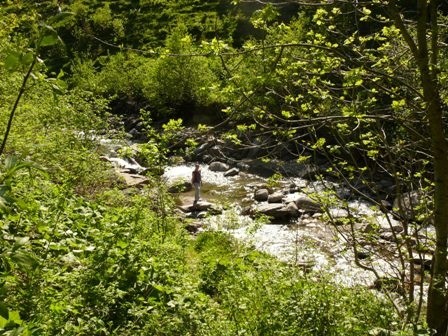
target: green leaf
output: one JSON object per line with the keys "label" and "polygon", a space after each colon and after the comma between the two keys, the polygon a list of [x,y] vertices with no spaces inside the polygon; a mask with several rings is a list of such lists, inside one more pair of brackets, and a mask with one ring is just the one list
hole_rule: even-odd
{"label": "green leaf", "polygon": [[6,325],[8,323],[8,319],[6,319],[2,316],[0,316],[0,328],[3,329]]}
{"label": "green leaf", "polygon": [[5,185],[4,184],[0,185],[0,196],[2,196],[6,194],[7,192],[11,191],[11,187],[9,185]]}
{"label": "green leaf", "polygon": [[10,257],[13,262],[24,270],[31,270],[37,267],[38,263],[36,258],[32,255],[28,253],[21,251],[17,251],[19,252],[12,253]]}
{"label": "green leaf", "polygon": [[2,210],[6,210],[7,208],[7,203],[8,203],[4,198],[0,196],[0,209]]}
{"label": "green leaf", "polygon": [[2,302],[0,302],[0,316],[7,320],[9,319],[9,312],[7,306]]}
{"label": "green leaf", "polygon": [[316,149],[321,149],[324,145],[326,143],[326,139],[324,138],[320,138],[315,142],[316,143],[312,145],[311,148]]}
{"label": "green leaf", "polygon": [[121,249],[125,249],[128,245],[127,243],[121,240],[117,242],[117,246],[121,248]]}
{"label": "green leaf", "polygon": [[20,54],[16,52],[10,52],[12,53],[8,54],[5,60],[5,68],[9,71],[13,71],[17,69],[20,63]]}
{"label": "green leaf", "polygon": [[17,246],[21,246],[25,245],[29,242],[30,238],[28,237],[16,237],[15,240],[15,245]]}
{"label": "green leaf", "polygon": [[55,28],[56,28],[62,25],[67,21],[66,19],[74,16],[75,15],[73,12],[69,12],[66,11],[62,12],[61,12],[50,18],[51,22],[51,25]]}
{"label": "green leaf", "polygon": [[39,42],[39,46],[50,46],[56,44],[58,41],[58,35],[54,32],[52,31],[42,37]]}
{"label": "green leaf", "polygon": [[18,311],[10,311],[9,318],[9,320],[14,322],[19,325],[23,324],[22,323],[22,319],[21,321],[20,315]]}
{"label": "green leaf", "polygon": [[30,65],[33,61],[35,56],[33,52],[28,52],[24,54],[23,54],[21,58],[22,64],[26,65]]}
{"label": "green leaf", "polygon": [[58,93],[62,94],[66,90],[68,86],[66,82],[60,79],[58,79],[52,78],[48,80],[51,84],[52,89]]}

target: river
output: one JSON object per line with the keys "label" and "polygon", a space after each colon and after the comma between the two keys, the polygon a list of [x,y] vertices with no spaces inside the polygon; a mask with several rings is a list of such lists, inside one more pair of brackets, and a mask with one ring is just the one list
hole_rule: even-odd
{"label": "river", "polygon": [[[333,226],[326,223],[321,215],[303,216],[296,220],[287,222],[265,223],[256,222],[248,216],[242,216],[241,211],[244,206],[254,202],[252,196],[257,186],[266,185],[266,179],[253,175],[241,173],[235,176],[227,177],[221,172],[210,171],[207,165],[201,165],[203,184],[201,195],[202,199],[212,203],[222,205],[225,210],[220,214],[201,219],[203,230],[221,230],[226,231],[242,241],[249,243],[257,249],[270,254],[286,262],[309,268],[315,271],[330,274],[337,283],[349,286],[361,285],[371,286],[376,278],[374,274],[355,265],[354,257],[352,249],[341,234],[337,232]],[[178,181],[190,181],[193,164],[185,164],[166,168],[163,177],[168,184]],[[374,265],[380,274],[390,274],[394,272],[389,261],[378,259],[368,264]],[[378,216],[367,204],[354,200],[350,206],[360,213]],[[303,185],[310,183],[302,179],[284,179],[277,182],[279,186],[286,186],[292,183]],[[194,193],[190,191],[179,194],[179,204],[191,201]]]}

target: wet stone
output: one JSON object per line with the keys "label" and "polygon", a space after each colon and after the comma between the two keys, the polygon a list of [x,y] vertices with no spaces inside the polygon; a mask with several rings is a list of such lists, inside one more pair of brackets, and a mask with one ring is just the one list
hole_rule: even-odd
{"label": "wet stone", "polygon": [[225,177],[229,177],[238,175],[239,173],[239,169],[235,168],[230,168],[232,169],[227,170],[224,174]]}
{"label": "wet stone", "polygon": [[184,227],[187,231],[193,234],[197,233],[202,227],[203,226],[201,222],[194,222],[192,223],[186,224]]}
{"label": "wet stone", "polygon": [[149,180],[145,177],[140,175],[135,174],[121,173],[120,174],[120,175],[123,179],[127,187],[134,187],[138,188],[143,186],[149,184]]}
{"label": "wet stone", "polygon": [[214,162],[213,162],[209,165],[209,169],[212,171],[217,172],[225,172],[229,170],[229,166],[225,163],[216,161]]}
{"label": "wet stone", "polygon": [[200,201],[195,204],[185,205],[179,207],[182,211],[186,212],[203,211],[209,210],[213,205],[212,203],[205,201]]}
{"label": "wet stone", "polygon": [[195,212],[190,212],[187,216],[187,218],[202,219],[207,217],[208,216],[208,212],[206,211],[193,211]]}
{"label": "wet stone", "polygon": [[255,191],[254,195],[254,199],[257,201],[264,202],[262,201],[267,201],[269,196],[269,192],[268,189],[259,189]]}
{"label": "wet stone", "polygon": [[283,199],[284,195],[280,192],[276,192],[268,196],[268,200],[267,198],[268,203],[281,203]]}
{"label": "wet stone", "polygon": [[295,204],[291,202],[290,204],[285,205],[281,203],[274,203],[262,204],[257,207],[256,212],[262,214],[272,217],[275,219],[296,218],[300,214]]}

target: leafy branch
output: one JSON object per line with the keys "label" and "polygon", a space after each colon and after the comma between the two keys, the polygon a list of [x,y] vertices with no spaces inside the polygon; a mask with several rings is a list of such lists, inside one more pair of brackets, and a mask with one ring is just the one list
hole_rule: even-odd
{"label": "leafy branch", "polygon": [[54,45],[59,42],[62,42],[55,30],[50,26],[42,23],[43,28],[38,37],[34,52],[21,53],[19,52],[11,52],[6,59],[5,66],[9,71],[14,71],[24,66],[29,66],[24,77],[14,104],[9,116],[8,121],[0,148],[0,157],[4,152],[7,141],[12,127],[12,123],[16,112],[23,95],[26,90],[26,86],[36,65],[40,60],[38,56],[41,48]]}

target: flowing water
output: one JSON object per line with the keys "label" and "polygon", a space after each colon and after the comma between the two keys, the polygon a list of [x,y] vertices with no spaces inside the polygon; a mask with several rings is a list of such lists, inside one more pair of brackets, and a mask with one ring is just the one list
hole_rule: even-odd
{"label": "flowing water", "polygon": [[[275,223],[256,223],[250,217],[240,215],[241,209],[254,201],[251,198],[257,186],[266,185],[266,179],[252,175],[239,173],[241,174],[231,177],[225,177],[223,173],[210,171],[206,165],[201,166],[203,182],[201,198],[209,202],[223,205],[225,209],[222,214],[202,219],[204,229],[223,230],[227,231],[240,240],[250,243],[256,248],[272,255],[284,261],[289,262],[318,271],[331,274],[336,282],[347,286],[362,285],[372,285],[375,275],[360,268],[355,265],[352,250],[335,230],[332,225],[325,224],[324,220],[318,216],[304,216],[293,222]],[[194,165],[186,165],[168,167],[163,176],[168,184],[178,181],[190,181]],[[356,209],[359,213],[372,215],[372,211],[369,206],[360,202],[353,202],[352,207]],[[388,273],[391,271],[389,263],[376,260],[375,267]],[[278,181],[280,185],[288,186],[292,181],[296,184],[306,185],[306,181],[302,179]],[[187,202],[193,198],[193,191],[180,194],[180,202]]]}
{"label": "flowing water", "polygon": [[[203,181],[201,196],[203,200],[222,206],[225,210],[219,215],[214,215],[201,219],[204,230],[225,230],[240,240],[251,244],[257,249],[270,254],[284,261],[309,269],[331,275],[336,283],[347,286],[364,285],[371,286],[377,277],[373,274],[355,265],[353,252],[350,244],[345,240],[343,235],[321,215],[303,216],[292,222],[260,223],[240,214],[243,208],[254,203],[253,197],[254,191],[261,186],[266,186],[269,182],[261,177],[249,174],[241,173],[232,177],[227,177],[221,172],[214,172],[209,170],[207,165],[201,165]],[[368,219],[380,226],[385,225],[391,227],[397,223],[372,208],[366,203],[359,201],[352,201],[348,203],[352,213]],[[369,258],[369,266],[374,267],[378,275],[382,276],[399,278],[396,256],[390,257],[386,248],[386,253]],[[163,177],[169,186],[180,181],[189,182],[194,167],[193,163],[168,167],[164,172]],[[318,182],[311,182],[298,178],[277,181],[276,189],[287,189],[291,184],[317,192],[322,191],[322,184]],[[105,155],[113,160],[118,157],[117,150],[122,146],[116,144],[112,141],[104,140],[102,144]],[[194,200],[193,191],[187,191],[179,194],[178,205],[185,205]],[[335,208],[331,210],[335,216],[343,216],[347,214],[347,210]],[[434,235],[433,228],[429,228],[430,232],[420,232],[427,237]],[[340,188],[339,192],[347,192]],[[338,186],[334,185],[336,191]]]}

